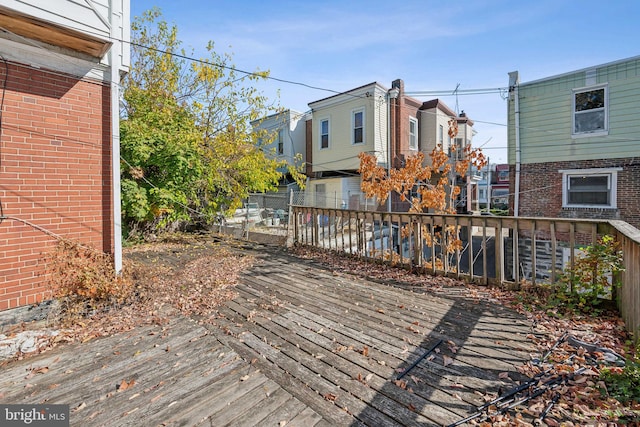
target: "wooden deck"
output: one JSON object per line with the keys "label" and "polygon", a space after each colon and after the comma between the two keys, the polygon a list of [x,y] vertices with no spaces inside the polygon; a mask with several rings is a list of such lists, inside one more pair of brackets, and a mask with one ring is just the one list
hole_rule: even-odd
{"label": "wooden deck", "polygon": [[[264,247],[254,252],[261,261],[243,276],[237,288],[239,295],[207,319],[175,318],[169,325],[139,328],[133,331],[78,345],[68,346],[3,367],[0,383],[0,401],[4,403],[36,403],[69,404],[72,410],[71,425],[138,426],[178,425],[229,426],[410,426],[443,425],[457,421],[475,411],[475,406],[483,403],[481,395],[512,383],[504,373],[518,379],[516,367],[529,360],[534,348],[527,338],[531,326],[521,317],[503,308],[453,296],[435,296],[429,293],[363,280]],[[396,378],[441,339],[438,348],[400,379]]]}

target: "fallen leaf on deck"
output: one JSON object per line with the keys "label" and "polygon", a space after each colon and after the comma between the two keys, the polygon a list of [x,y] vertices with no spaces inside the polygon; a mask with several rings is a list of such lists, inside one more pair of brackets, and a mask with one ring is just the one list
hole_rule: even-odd
{"label": "fallen leaf on deck", "polygon": [[122,380],[122,381],[116,388],[118,392],[127,390],[128,389],[132,387],[135,383],[135,379],[132,379],[128,381],[126,380]]}
{"label": "fallen leaf on deck", "polygon": [[453,359],[451,357],[444,355],[443,356],[443,365],[446,366],[447,366],[453,363]]}
{"label": "fallen leaf on deck", "polygon": [[402,380],[395,380],[395,385],[402,389],[406,389],[407,384],[406,381]]}
{"label": "fallen leaf on deck", "polygon": [[337,395],[331,393],[327,393],[323,395],[324,398],[329,401],[335,401],[337,399]]}

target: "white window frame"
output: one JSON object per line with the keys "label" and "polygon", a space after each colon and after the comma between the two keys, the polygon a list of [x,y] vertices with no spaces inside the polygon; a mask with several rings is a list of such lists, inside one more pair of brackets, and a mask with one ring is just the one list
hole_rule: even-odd
{"label": "white window frame", "polygon": [[284,129],[279,129],[277,135],[277,154],[280,155],[284,155]]}
{"label": "white window frame", "polygon": [[[580,208],[617,209],[617,173],[623,169],[621,168],[594,168],[590,169],[581,169],[561,170],[558,172],[562,173],[562,208]],[[607,176],[608,180],[607,184],[609,193],[609,204],[605,205],[603,204],[592,205],[582,204],[569,204],[570,178],[577,176]]]}
{"label": "white window frame", "polygon": [[444,127],[441,123],[441,125],[439,125],[439,142],[442,146],[444,143]]}
{"label": "white window frame", "polygon": [[[356,109],[352,110],[351,119],[351,141],[352,145],[361,145],[366,143],[366,131],[365,123],[366,119],[365,108],[363,107]],[[356,115],[361,113],[362,117],[362,123],[361,127],[362,135],[362,141],[356,141],[355,135],[356,131]]]}
{"label": "white window frame", "polygon": [[[331,126],[330,119],[328,118],[324,118],[319,120],[319,126],[318,130],[319,138],[319,148],[320,150],[324,150],[329,149],[331,145],[330,140],[330,134]],[[322,142],[323,138],[323,127],[323,123],[327,122],[327,134],[326,132],[327,139],[327,146],[324,148]]]}
{"label": "white window frame", "polygon": [[[575,138],[599,136],[604,135],[608,135],[609,131],[609,92],[607,84],[602,84],[586,87],[573,89],[572,94],[572,137]],[[576,94],[592,91],[599,90],[604,89],[604,107],[597,109],[587,110],[583,112],[576,112]],[[591,131],[576,132],[576,115],[585,114],[597,111],[604,111],[604,122],[603,124],[604,128]]]}
{"label": "white window frame", "polygon": [[[418,121],[417,119],[413,117],[409,117],[409,149],[412,150],[418,150]],[[412,127],[412,123],[413,125],[414,132],[411,131]]]}

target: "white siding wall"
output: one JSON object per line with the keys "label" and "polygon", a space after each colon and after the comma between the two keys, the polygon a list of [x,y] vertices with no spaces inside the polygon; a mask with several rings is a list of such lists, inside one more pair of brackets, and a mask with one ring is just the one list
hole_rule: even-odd
{"label": "white siding wall", "polygon": [[[355,92],[330,98],[326,100],[311,103],[313,121],[312,136],[313,163],[312,168],[313,172],[348,170],[355,170],[359,168],[359,162],[358,153],[367,152],[377,155],[380,161],[387,158],[386,153],[388,110],[386,96],[386,90],[377,85],[370,85]],[[359,109],[363,109],[365,113],[364,134],[364,144],[352,144],[352,113]],[[329,119],[329,148],[320,150],[320,128],[321,120]]]}
{"label": "white siding wall", "polygon": [[306,157],[306,121],[309,115],[294,111],[290,111],[290,126],[289,130],[292,141],[289,145],[288,149],[292,151],[288,153],[285,148],[285,153],[287,153],[292,157],[298,153],[302,155],[303,161]]}
{"label": "white siding wall", "polygon": [[[314,196],[318,207],[334,208],[341,208],[343,202],[348,205],[350,195],[358,195],[362,192],[360,186],[360,176],[354,176],[352,177],[343,177],[316,179],[310,180],[306,188],[307,200],[314,200]],[[324,185],[325,191],[323,195],[317,195],[317,184]]]}
{"label": "white siding wall", "polygon": [[[29,15],[38,19],[97,36],[106,40],[110,35],[109,0],[95,0],[91,1],[77,0],[1,0],[0,5],[14,10],[23,14]],[[120,3],[123,0],[115,0]]]}
{"label": "white siding wall", "polygon": [[[285,160],[292,164],[295,154],[301,154],[304,160],[306,150],[305,139],[306,135],[305,128],[305,122],[308,117],[307,114],[302,113],[292,110],[286,110],[284,112],[270,116],[258,123],[254,124],[256,130],[264,130],[272,135],[268,136],[274,140],[265,148],[277,154],[276,155],[279,160]],[[278,137],[279,131],[282,131],[283,139],[283,155],[277,155]]]}
{"label": "white siding wall", "polygon": [[8,39],[0,39],[0,51],[7,59],[38,66],[79,76],[85,76],[96,79],[110,80],[109,69],[113,60],[114,68],[122,72],[127,72],[130,65],[130,5],[129,0],[94,0],[90,1],[76,0],[0,0],[0,6],[40,20],[88,34],[91,38],[99,38],[108,43],[115,39],[118,44],[117,57],[112,59],[111,55],[107,54],[99,60],[90,58],[86,55],[76,54],[44,45],[40,42],[28,40],[20,36],[13,36]]}
{"label": "white siding wall", "polygon": [[422,110],[421,114],[420,131],[420,138],[423,143],[422,148],[423,153],[428,156],[437,145],[440,144],[440,138],[439,129],[441,125],[443,129],[443,150],[448,150],[449,143],[448,145],[449,138],[448,134],[450,117],[438,108],[434,108],[426,110]]}

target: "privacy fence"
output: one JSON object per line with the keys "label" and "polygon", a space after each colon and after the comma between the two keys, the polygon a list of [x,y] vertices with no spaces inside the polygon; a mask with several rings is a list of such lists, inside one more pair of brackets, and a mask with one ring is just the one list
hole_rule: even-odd
{"label": "privacy fence", "polygon": [[595,243],[599,237],[610,235],[620,242],[624,258],[624,271],[612,279],[620,282],[621,286],[602,297],[615,299],[628,328],[637,337],[640,326],[640,231],[624,222],[570,219],[507,217],[472,215],[442,215],[398,213],[296,205],[290,205],[288,218],[290,241],[299,244],[348,253],[354,256],[411,268],[435,275],[443,275],[482,284],[517,286],[525,281],[531,283],[553,283],[568,265],[573,267],[582,249]]}

